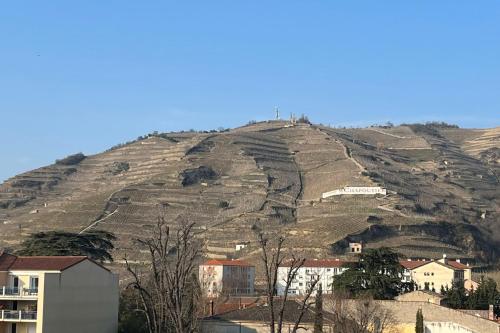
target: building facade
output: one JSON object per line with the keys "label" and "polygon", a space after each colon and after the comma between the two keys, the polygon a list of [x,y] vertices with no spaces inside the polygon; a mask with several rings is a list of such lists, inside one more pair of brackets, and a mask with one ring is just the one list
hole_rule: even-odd
{"label": "building facade", "polygon": [[[311,282],[318,278],[319,280],[315,289],[316,290],[321,286],[323,293],[332,293],[333,289],[333,283],[334,277],[341,274],[349,268],[347,266],[348,262],[337,259],[326,259],[322,260],[306,260],[303,266],[298,269],[296,277],[292,282],[288,291],[288,295],[305,295],[311,286]],[[278,269],[277,294],[281,296],[284,295],[287,276],[291,268],[290,266],[285,263],[281,266]]]}
{"label": "building facade", "polygon": [[94,332],[99,333],[116,333],[118,324],[118,306],[119,298],[118,277],[103,267],[85,257],[19,257],[7,254],[0,253],[0,333],[61,333],[65,332],[80,333]]}
{"label": "building facade", "polygon": [[455,260],[448,260],[445,255],[443,258],[436,261],[432,260],[409,260],[400,262],[404,269],[402,278],[403,282],[414,282],[418,290],[427,290],[436,292],[440,292],[442,288],[451,288],[455,282],[463,285],[465,280],[471,278],[472,272],[471,267],[463,264]]}
{"label": "building facade", "polygon": [[199,266],[199,280],[202,287],[206,292],[208,297],[216,297],[222,295],[222,294],[235,296],[240,295],[250,295],[254,294],[255,267],[244,261],[238,260],[209,260]]}

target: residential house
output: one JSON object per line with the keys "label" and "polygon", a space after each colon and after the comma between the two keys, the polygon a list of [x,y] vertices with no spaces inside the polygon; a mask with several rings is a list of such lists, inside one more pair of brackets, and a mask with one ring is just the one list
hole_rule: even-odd
{"label": "residential house", "polygon": [[400,262],[404,269],[402,278],[403,282],[414,282],[418,289],[440,292],[441,288],[451,288],[454,283],[464,283],[465,279],[470,278],[472,273],[470,267],[461,263],[460,261],[452,260],[448,260],[444,254],[442,259],[436,261],[432,260],[414,260],[400,261]]}
{"label": "residential house", "polygon": [[[333,283],[334,277],[341,274],[349,268],[347,266],[348,262],[337,259],[329,259],[315,260],[306,260],[301,268],[299,268],[295,277],[292,282],[288,291],[288,295],[302,295],[306,294],[310,287],[312,282],[317,278],[319,278],[316,289],[321,285],[323,293],[331,293],[333,289]],[[284,295],[287,276],[291,268],[289,263],[285,263],[278,268],[277,291],[277,295]]]}
{"label": "residential house", "polygon": [[102,266],[83,256],[70,257],[66,256],[58,257],[32,257],[16,256],[0,252],[0,333],[61,333],[65,332],[80,333],[113,333],[117,332],[119,295],[118,280],[117,276]]}
{"label": "residential house", "polygon": [[363,249],[362,243],[356,242],[353,242],[349,243],[349,253],[352,254],[360,254],[362,251],[362,247]]}
{"label": "residential house", "polygon": [[235,296],[240,295],[250,295],[254,294],[255,267],[247,262],[240,260],[209,260],[199,266],[199,277],[200,283],[206,292],[208,297],[216,297],[222,294]]}

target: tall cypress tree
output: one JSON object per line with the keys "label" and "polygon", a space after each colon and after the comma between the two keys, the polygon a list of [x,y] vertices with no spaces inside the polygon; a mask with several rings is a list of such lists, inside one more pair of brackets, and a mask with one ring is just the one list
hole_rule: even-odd
{"label": "tall cypress tree", "polygon": [[322,333],[323,331],[323,304],[322,289],[322,285],[323,284],[319,283],[319,287],[317,291],[315,302],[315,310],[314,329],[314,333]]}
{"label": "tall cypress tree", "polygon": [[415,333],[424,333],[423,315],[422,311],[423,310],[419,309],[416,314],[416,320]]}

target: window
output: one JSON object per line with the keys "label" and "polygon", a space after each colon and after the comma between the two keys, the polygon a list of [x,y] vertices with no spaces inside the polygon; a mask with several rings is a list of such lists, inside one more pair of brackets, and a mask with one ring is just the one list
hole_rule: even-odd
{"label": "window", "polygon": [[31,276],[30,279],[29,290],[29,294],[34,294],[38,293],[38,290],[39,280],[38,276]]}

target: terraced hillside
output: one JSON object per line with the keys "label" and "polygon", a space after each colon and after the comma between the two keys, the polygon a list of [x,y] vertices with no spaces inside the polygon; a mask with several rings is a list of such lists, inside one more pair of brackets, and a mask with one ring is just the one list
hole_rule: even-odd
{"label": "terraced hillside", "polygon": [[[349,241],[363,241],[368,248],[388,245],[409,256],[439,257],[443,254],[497,261],[500,239],[498,157],[500,128],[485,130],[468,130],[435,126],[415,125],[385,128],[341,129],[305,124],[292,125],[281,120],[254,124],[223,132],[201,133],[168,133],[150,136],[93,156],[74,156],[12,178],[0,185],[0,247],[16,248],[23,237],[35,231],[61,229],[82,232],[94,229],[110,230],[117,235],[115,258],[119,262],[125,256],[135,260],[146,260],[146,255],[132,240],[150,233],[160,211],[174,227],[182,220],[196,221],[196,233],[204,242],[207,256],[215,258],[242,257],[255,258],[254,229],[260,228],[276,234],[287,234],[291,248],[311,256],[345,255]],[[345,186],[381,186],[388,189],[387,195],[344,195],[321,199],[322,194]],[[236,252],[235,245],[249,243],[247,248]]]}

